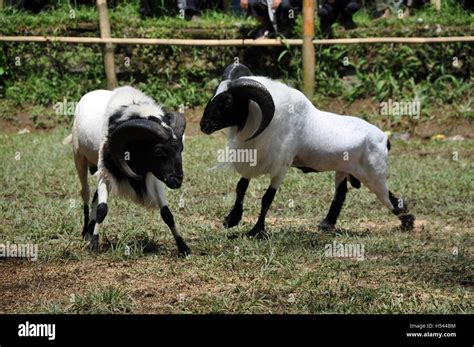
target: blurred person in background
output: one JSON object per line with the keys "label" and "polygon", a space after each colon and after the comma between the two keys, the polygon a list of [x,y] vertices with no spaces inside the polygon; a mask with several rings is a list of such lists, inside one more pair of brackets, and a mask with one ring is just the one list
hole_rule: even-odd
{"label": "blurred person in background", "polygon": [[472,11],[474,10],[474,1],[472,0],[459,0],[459,1],[461,5],[465,10]]}
{"label": "blurred person in background", "polygon": [[[57,0],[7,0],[3,3],[7,6],[15,7],[18,10],[24,10],[29,11],[36,14],[43,10],[52,9],[56,8],[61,5],[61,2]],[[71,7],[76,7],[79,5],[89,5],[96,6],[96,0],[69,0],[68,4]],[[112,7],[116,5],[118,1],[116,0],[108,0],[107,2],[109,7]]]}
{"label": "blurred person in background", "polygon": [[318,9],[318,15],[320,18],[320,26],[323,37],[332,38],[333,36],[332,25],[339,22],[347,31],[356,28],[357,26],[353,19],[353,14],[359,10],[362,6],[355,0],[326,0]]}
{"label": "blurred person in background", "polygon": [[[183,13],[187,20],[198,20],[202,10],[209,9],[223,9],[223,1],[221,0],[214,1],[210,0],[176,0],[174,1],[165,1],[164,7],[165,6],[169,12],[173,12],[173,10],[177,10],[178,14]],[[139,11],[142,17],[149,17],[155,15],[156,11],[155,9],[160,6],[162,2],[159,0],[140,0],[140,4]]]}
{"label": "blurred person in background", "polygon": [[400,17],[402,18],[409,17],[413,6],[413,0],[375,0],[375,18],[386,18],[390,17],[392,13],[396,15],[400,12],[401,13]]}
{"label": "blurred person in background", "polygon": [[[412,13],[414,9],[419,9],[432,2],[429,0],[375,0],[375,9],[374,18],[389,18],[392,14],[402,18],[409,17]],[[455,0],[459,3],[466,9],[469,9],[469,5],[472,11],[474,7],[474,0]]]}
{"label": "blurred person in background", "polygon": [[273,37],[280,35],[287,37],[291,35],[294,27],[296,16],[301,13],[302,5],[302,0],[240,0],[240,7],[247,12],[248,15],[256,18],[261,23],[261,27],[257,31],[254,36],[255,39]]}

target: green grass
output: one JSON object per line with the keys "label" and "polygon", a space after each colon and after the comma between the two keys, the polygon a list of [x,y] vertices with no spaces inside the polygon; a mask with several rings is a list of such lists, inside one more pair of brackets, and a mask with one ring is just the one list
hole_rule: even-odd
{"label": "green grass", "polygon": [[408,36],[410,36],[410,30],[406,30],[407,26],[418,28],[440,25],[442,30],[447,28],[452,28],[461,25],[472,25],[471,19],[474,15],[468,11],[464,10],[457,0],[447,0],[442,2],[442,7],[439,13],[430,3],[421,8],[412,10],[410,16],[406,18],[399,18],[396,13],[392,13],[390,17],[386,19],[376,21],[369,15],[369,11],[363,9],[357,12],[354,16],[355,22],[362,28],[368,28],[376,26],[385,33],[395,30],[403,31]]}
{"label": "green grass", "polygon": [[[170,233],[157,212],[111,197],[109,201],[109,212],[101,232],[102,248],[98,255],[88,254],[80,237],[82,220],[81,201],[70,146],[60,144],[69,131],[61,127],[49,132],[0,135],[0,160],[2,164],[0,187],[0,242],[37,243],[39,248],[38,262],[0,261],[5,289],[0,292],[1,312],[102,313],[148,312],[171,313],[193,312],[276,313],[474,313],[472,239],[474,227],[473,180],[474,141],[442,142],[413,140],[407,143],[395,140],[392,144],[389,184],[391,189],[407,199],[419,222],[414,232],[404,233],[397,229],[398,221],[365,188],[350,191],[339,220],[338,232],[323,233],[315,225],[326,215],[332,196],[332,173],[304,175],[293,169],[289,172],[269,212],[267,228],[272,237],[265,241],[250,240],[240,236],[252,227],[258,215],[260,200],[268,184],[268,178],[253,179],[246,198],[243,223],[232,230],[224,230],[220,223],[232,206],[237,175],[226,169],[208,172],[217,162],[217,149],[226,145],[222,136],[188,136],[185,143],[184,160],[185,182],[180,190],[168,192],[169,205],[193,252],[191,257],[184,259],[179,257]],[[333,242],[364,244],[365,260],[325,258],[324,246]],[[453,160],[453,151],[458,153],[458,161]]]}
{"label": "green grass", "polygon": [[71,295],[68,300],[64,300],[63,302],[46,302],[39,305],[39,311],[42,313],[66,313],[89,314],[102,314],[125,313],[129,313],[133,306],[133,302],[126,290],[119,286],[100,286],[97,288],[91,288],[84,292],[77,295]]}
{"label": "green grass", "polygon": [[[211,10],[203,11],[199,22],[183,20],[178,14],[161,15],[157,13],[156,17],[141,18],[138,9],[138,1],[119,1],[118,6],[109,6],[109,12],[114,36],[119,36],[132,27],[139,27],[144,37],[152,36],[167,37],[174,31],[185,28],[194,28],[213,29],[209,34],[214,36],[221,35],[230,29],[237,29],[241,27],[256,27],[258,23],[254,19]],[[354,18],[360,28],[352,31],[337,30],[337,34],[341,36],[361,36],[378,34],[397,31],[399,35],[410,35],[411,30],[406,30],[407,25],[419,29],[425,26],[441,25],[444,30],[453,29],[457,26],[472,26],[472,19],[474,15],[463,9],[456,0],[448,0],[442,2],[441,12],[437,12],[431,5],[412,11],[412,16],[400,20],[395,13],[389,19],[376,21],[369,15],[371,8],[362,9],[355,14]],[[50,34],[58,34],[69,28],[75,28],[78,22],[98,22],[97,9],[93,6],[70,6],[67,1],[58,1],[57,5],[36,14],[20,11],[7,7],[1,11],[3,15],[0,19],[1,27],[0,32],[5,35],[12,35],[19,30],[27,30],[31,32],[38,30],[45,30]],[[301,34],[302,30],[301,21],[298,19],[297,34]],[[320,26],[316,25],[317,31]]]}
{"label": "green grass", "polygon": [[[140,34],[144,37],[162,37],[169,38],[177,30],[189,28],[211,29],[208,34],[214,37],[230,32],[236,33],[240,27],[254,27],[258,24],[254,18],[233,15],[211,10],[202,12],[199,22],[185,20],[177,14],[169,15],[158,15],[153,17],[141,18],[138,9],[138,1],[125,2],[115,7],[109,8],[109,13],[112,31],[112,36],[121,37],[129,32],[131,28],[138,28]],[[1,11],[3,15],[0,21],[3,25],[0,30],[3,35],[13,35],[17,32],[27,30],[34,33],[42,32],[44,34],[56,35],[65,34],[67,30],[75,29],[79,23],[89,22],[98,23],[97,9],[93,6],[85,6],[71,7],[67,5],[61,5],[35,14],[16,10],[8,7]]]}
{"label": "green grass", "polygon": [[[267,227],[272,237],[264,242],[234,236],[244,234],[255,223],[268,178],[253,179],[246,199],[243,223],[230,231],[220,225],[232,205],[238,176],[230,170],[208,172],[216,163],[217,149],[226,145],[222,137],[188,136],[184,155],[185,183],[179,191],[167,191],[171,208],[194,254],[188,259],[179,258],[172,237],[156,211],[144,210],[134,204],[110,198],[110,213],[101,232],[102,248],[98,255],[88,254],[80,237],[82,214],[79,186],[72,159],[71,147],[60,144],[69,131],[61,125],[71,121],[54,115],[51,105],[66,98],[76,102],[84,92],[105,86],[100,47],[57,45],[8,44],[0,58],[0,120],[11,123],[17,120],[16,110],[37,128],[57,128],[48,132],[0,135],[0,242],[35,243],[39,245],[39,262],[0,261],[2,283],[0,312],[97,313],[182,313],[186,312],[281,313],[473,313],[473,179],[474,140],[457,142],[393,141],[389,182],[391,190],[407,198],[420,223],[412,234],[397,231],[398,221],[365,189],[350,191],[336,233],[323,233],[315,226],[326,214],[332,197],[332,177],[331,173],[303,175],[291,169],[270,210]],[[410,100],[417,94],[424,100],[423,117],[431,122],[450,117],[437,107],[448,104],[454,115],[472,119],[472,47],[454,44],[439,46],[338,46],[317,48],[317,100],[333,104],[335,95],[349,101],[364,98]],[[116,62],[121,84],[134,84],[170,107],[206,104],[222,70],[236,56],[262,61],[255,71],[266,75],[278,59],[278,76],[297,87],[300,82],[301,51],[252,50],[163,47],[117,47]],[[135,1],[110,10],[113,36],[191,38],[190,28],[208,29],[208,38],[241,38],[240,28],[255,28],[256,21],[208,11],[197,24],[172,16],[140,20]],[[402,36],[434,36],[439,23],[443,36],[466,34],[472,26],[472,14],[461,10],[451,1],[444,1],[441,15],[426,7],[407,19],[372,20],[364,10],[354,17],[360,28],[349,32],[335,26],[335,37]],[[68,5],[34,15],[4,9],[0,16],[1,35],[35,35],[98,36],[98,29],[78,33],[79,23],[98,23],[94,7],[79,7],[71,19]],[[365,261],[324,257],[324,246],[333,242],[364,244]],[[346,57],[358,73],[351,87],[343,85],[342,58]],[[123,67],[124,56],[133,58],[130,69]],[[361,115],[378,122],[370,109]],[[452,67],[453,56],[459,57],[460,68]],[[23,64],[18,68],[12,63],[20,56]],[[458,153],[459,161],[452,160],[454,151]]]}
{"label": "green grass", "polygon": [[[379,102],[388,99],[411,100],[416,96],[434,108],[444,104],[454,105],[461,116],[472,119],[473,87],[474,46],[466,43],[419,45],[336,45],[316,47],[316,95],[326,98],[342,97],[346,101],[375,97]],[[115,61],[119,85],[134,85],[173,109],[182,105],[197,106],[205,104],[218,83],[222,70],[237,57],[256,74],[281,79],[292,86],[302,87],[302,57],[300,47],[196,47],[116,45]],[[11,118],[17,106],[34,105],[48,107],[65,98],[75,102],[88,91],[106,87],[101,47],[96,45],[4,43],[0,61],[0,118]],[[138,10],[138,1],[127,2],[119,1],[119,6],[110,8],[112,37],[190,38],[227,39],[244,37],[259,25],[256,20],[213,11],[205,11],[199,21],[188,21],[174,15],[141,19]],[[443,1],[442,13],[438,13],[429,6],[416,11],[407,19],[398,19],[396,15],[387,20],[373,20],[365,9],[354,15],[359,28],[348,31],[338,25],[334,26],[336,38],[352,37],[415,36],[425,37],[438,36],[460,36],[473,31],[473,14],[459,8],[455,0]],[[74,8],[74,19],[67,1],[57,1],[60,5],[38,14],[25,13],[6,8],[0,13],[0,35],[100,36],[96,11],[93,6]],[[49,115],[44,120],[39,117],[33,121],[40,128],[47,128],[54,124],[55,118]],[[297,20],[295,37],[301,37],[301,15]],[[316,35],[320,37],[319,24],[315,21]],[[355,76],[346,78],[349,71],[356,72]],[[124,64],[127,58],[130,65]]]}

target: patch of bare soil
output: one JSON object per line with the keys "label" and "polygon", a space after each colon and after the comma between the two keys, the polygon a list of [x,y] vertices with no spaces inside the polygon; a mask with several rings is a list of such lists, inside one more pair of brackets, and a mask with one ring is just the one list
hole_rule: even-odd
{"label": "patch of bare soil", "polygon": [[456,118],[451,121],[447,119],[443,121],[439,122],[428,121],[422,122],[416,127],[416,131],[415,136],[422,138],[430,138],[434,135],[439,134],[443,134],[447,136],[451,136],[460,135],[466,138],[474,138],[474,124],[467,119],[463,118]]}
{"label": "patch of bare soil", "polygon": [[352,103],[348,103],[340,99],[325,100],[320,104],[315,105],[318,109],[338,114],[347,115],[355,115],[359,114],[363,111],[367,113],[373,114],[377,114],[379,111],[379,103],[372,99],[357,99]]}
{"label": "patch of bare soil", "polygon": [[[376,230],[380,231],[393,230],[398,230],[400,227],[400,222],[396,219],[392,218],[386,221],[381,226],[380,222],[366,221],[361,221],[359,225],[361,229],[365,229],[373,231]],[[411,233],[421,231],[427,227],[429,223],[427,220],[422,220],[416,219],[414,225],[413,231],[410,231]]]}
{"label": "patch of bare soil", "polygon": [[[43,304],[49,302],[58,303],[65,303],[72,294],[76,295],[84,292],[92,288],[111,285],[125,287],[134,302],[133,313],[168,313],[176,310],[180,300],[190,299],[203,293],[212,293],[222,291],[225,284],[214,283],[207,279],[200,276],[184,263],[177,259],[147,257],[139,260],[129,260],[125,262],[109,262],[97,259],[87,259],[75,262],[55,263],[38,263],[27,261],[8,260],[0,262],[0,271],[2,278],[0,285],[0,314],[20,312],[31,309],[37,310]],[[179,274],[172,275],[175,267],[179,267]]]}
{"label": "patch of bare soil", "polygon": [[201,118],[203,114],[204,109],[201,107],[194,107],[196,108],[192,108],[186,109],[184,113],[187,121],[186,130],[185,132],[186,136],[193,137],[191,136],[201,135],[200,127],[199,123]]}
{"label": "patch of bare soil", "polygon": [[[391,129],[395,131],[408,131],[410,135],[420,138],[430,138],[434,135],[441,134],[448,136],[461,135],[466,138],[474,138],[474,122],[461,116],[457,110],[451,105],[444,105],[431,110],[431,116],[427,117],[421,113],[419,120],[410,120],[406,118],[401,120],[400,124],[394,124],[387,116],[382,116],[378,119],[373,116],[368,120],[382,129]],[[380,113],[380,103],[370,97],[366,99],[357,99],[352,103],[348,103],[340,99],[326,100],[316,107],[322,110],[344,115],[360,116],[362,114],[376,115]]]}
{"label": "patch of bare soil", "polygon": [[25,128],[31,131],[35,129],[34,123],[32,122],[29,109],[19,108],[12,117],[14,120],[10,121],[4,119],[0,117],[0,132],[8,134],[17,132],[20,130]]}
{"label": "patch of bare soil", "polygon": [[[415,121],[411,121],[407,119],[402,120],[401,123],[394,124],[391,120],[384,116],[379,118],[373,116],[368,120],[382,129],[392,129],[392,131],[409,132],[411,136],[422,138],[430,138],[434,135],[441,134],[448,136],[461,135],[466,138],[474,138],[474,122],[460,116],[450,104],[436,109],[436,112],[432,111],[433,115],[429,118],[425,117],[421,115],[419,120]],[[380,104],[375,99],[369,98],[355,100],[352,104],[339,99],[326,100],[320,104],[316,105],[319,109],[339,114],[359,116],[363,114],[375,115],[379,113]],[[22,129],[26,128],[30,131],[45,131],[45,129],[38,129],[32,120],[31,113],[32,106],[27,106],[16,109],[18,110],[13,116],[14,121],[9,121],[0,118],[0,133],[15,133]],[[190,137],[198,135],[201,135],[199,123],[203,113],[204,107],[194,107],[192,108],[187,108],[184,113],[187,120],[186,135]]]}

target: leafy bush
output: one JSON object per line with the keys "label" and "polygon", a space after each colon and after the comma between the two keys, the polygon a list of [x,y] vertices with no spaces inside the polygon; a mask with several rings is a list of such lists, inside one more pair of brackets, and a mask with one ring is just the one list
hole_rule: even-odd
{"label": "leafy bush", "polygon": [[[318,97],[342,97],[350,102],[358,98],[375,98],[379,101],[388,99],[412,99],[416,96],[432,102],[468,105],[472,104],[474,46],[468,43],[451,43],[424,45],[379,44],[375,45],[337,45],[316,47],[316,93]],[[302,58],[300,47],[195,47],[118,45],[116,49],[116,65],[119,84],[133,84],[173,108],[183,105],[193,106],[205,104],[217,84],[224,67],[238,58],[256,73],[282,79],[292,86],[301,87]],[[3,53],[0,57],[0,97],[5,97],[17,104],[35,104],[47,106],[65,99],[76,101],[87,91],[105,87],[101,46],[95,45],[9,43],[3,45]],[[110,10],[113,33],[115,37],[174,37],[187,38],[202,35],[208,37],[239,38],[256,25],[255,21],[213,12],[206,12],[198,24],[173,16],[140,20],[136,1],[130,3],[117,1],[118,5]],[[0,35],[35,35],[98,36],[97,15],[93,7],[79,7],[75,9],[75,18],[70,18],[70,5],[61,4],[54,8],[36,15],[22,13],[9,9],[4,10],[0,19]],[[415,17],[403,21],[393,18],[384,23],[371,21],[363,10],[356,15],[360,27],[353,31],[343,31],[336,26],[336,35],[361,37],[374,36],[437,36],[437,21],[443,25],[443,35],[462,35],[469,22],[469,16],[453,7],[442,16],[437,15],[429,8],[417,13]],[[301,18],[297,20],[296,32],[301,33]],[[460,22],[466,23],[464,27],[452,25]],[[421,26],[417,21],[417,17],[425,20]]]}

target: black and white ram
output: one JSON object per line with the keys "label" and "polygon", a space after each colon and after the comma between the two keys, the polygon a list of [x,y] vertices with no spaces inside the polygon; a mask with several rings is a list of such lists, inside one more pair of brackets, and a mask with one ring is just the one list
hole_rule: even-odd
{"label": "black and white ram", "polygon": [[400,218],[402,230],[413,229],[415,217],[408,213],[408,208],[403,200],[397,198],[389,191],[386,178],[388,167],[388,153],[390,146],[387,136],[378,128],[359,118],[339,115],[318,110],[301,92],[282,83],[265,77],[252,76],[250,70],[243,65],[233,64],[224,71],[223,78],[214,95],[207,104],[200,124],[202,133],[209,134],[224,128],[228,128],[228,147],[233,150],[256,150],[258,155],[257,165],[241,162],[233,162],[233,167],[242,177],[237,184],[235,204],[223,223],[227,229],[238,224],[242,216],[244,196],[251,178],[268,174],[271,178],[271,183],[263,197],[260,214],[256,225],[246,234],[251,237],[265,235],[265,217],[279,187],[290,167],[296,167],[305,173],[312,172],[335,171],[335,193],[328,214],[319,225],[322,229],[330,229],[334,227],[345,199],[348,180],[354,188],[359,188],[361,182],[369,188],[387,208]]}
{"label": "black and white ram", "polygon": [[[164,183],[173,190],[181,186],[183,178],[182,162],[183,136],[186,124],[184,117],[180,113],[174,112],[166,113],[155,101],[138,90],[131,87],[120,87],[113,91],[101,90],[92,91],[82,97],[76,108],[72,134],[72,139],[75,164],[82,188],[81,193],[84,205],[84,221],[83,236],[89,243],[90,250],[97,251],[99,243],[99,228],[107,214],[107,199],[109,193],[129,199],[143,206],[160,209],[162,219],[171,230],[181,254],[188,254],[190,251],[178,230],[166,199]],[[92,200],[91,214],[89,217],[89,207],[90,193],[88,181],[88,170],[93,175],[97,170],[98,188]]]}

